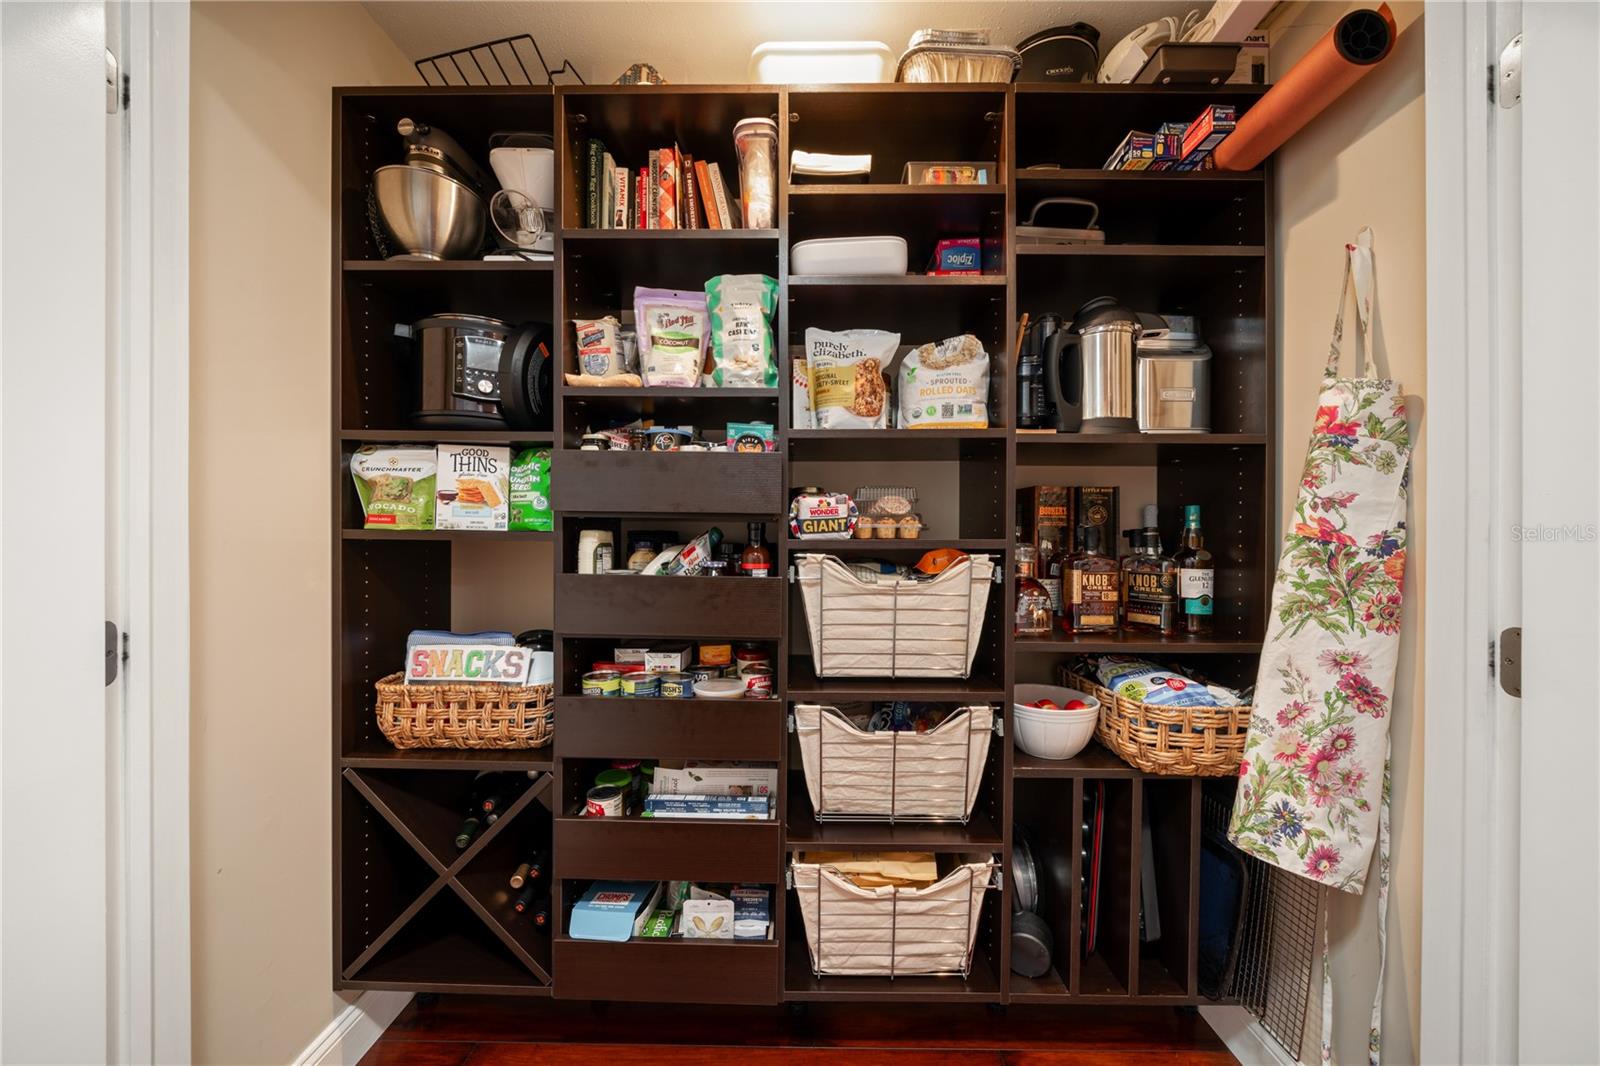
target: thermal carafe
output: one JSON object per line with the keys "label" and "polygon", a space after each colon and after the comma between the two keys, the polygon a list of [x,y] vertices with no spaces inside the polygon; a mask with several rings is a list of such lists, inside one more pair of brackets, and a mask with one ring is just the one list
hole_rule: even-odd
{"label": "thermal carafe", "polygon": [[1057,407],[1057,429],[1090,433],[1136,432],[1138,428],[1134,403],[1135,351],[1141,329],[1137,314],[1110,297],[1099,297],[1084,304],[1074,316],[1071,328],[1058,334],[1061,356],[1047,361],[1047,369],[1056,371],[1050,390]]}

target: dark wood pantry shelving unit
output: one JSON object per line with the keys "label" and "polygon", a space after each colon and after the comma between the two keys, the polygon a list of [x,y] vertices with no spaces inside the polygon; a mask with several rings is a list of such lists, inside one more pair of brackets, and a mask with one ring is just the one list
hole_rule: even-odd
{"label": "dark wood pantry shelving unit", "polygon": [[[1193,1005],[1202,1001],[1198,976],[1202,781],[1146,776],[1096,746],[1063,763],[1015,750],[1009,723],[1013,683],[1050,680],[1055,663],[1076,654],[1111,651],[1181,659],[1223,677],[1245,675],[1261,645],[1271,581],[1277,399],[1272,341],[1274,211],[1268,172],[1106,172],[1097,168],[1127,130],[1190,117],[1210,102],[1249,108],[1263,90],[1080,86],[877,85],[342,89],[333,93],[332,408],[334,986],[610,999],[763,1003],[822,1001]],[[763,272],[779,280],[778,389],[575,389],[557,379],[551,432],[424,430],[409,425],[409,382],[393,348],[393,325],[448,310],[554,322],[557,365],[572,369],[569,320],[617,312],[638,285],[697,289],[713,274]],[[783,578],[674,582],[576,573],[577,531],[719,524],[732,531],[762,519],[781,575],[804,550],[911,560],[936,547],[994,554],[1008,578],[993,595],[972,677],[957,680],[817,678],[798,594]],[[1024,641],[1011,637],[1015,491],[1027,485],[1119,484],[1125,513],[1155,501],[1164,531],[1177,528],[1182,504],[1200,503],[1219,576],[1217,633],[1164,640],[1131,634]],[[553,597],[557,672],[555,744],[535,751],[395,751],[374,726],[372,682],[396,668],[409,630],[451,626],[457,563],[486,551],[511,552]],[[1021,312],[1070,311],[1103,292],[1142,308],[1198,314],[1213,352],[1213,433],[1076,435],[1015,430],[1015,326]],[[968,977],[815,977],[785,868],[795,852],[825,847],[990,852],[1005,864],[1004,890],[987,893]],[[550,132],[557,143],[557,222],[553,263],[393,262],[378,260],[364,201],[369,172],[401,156],[393,124],[404,114],[439,125],[487,164],[487,137],[500,129]],[[962,826],[817,821],[786,720],[792,703],[888,700],[994,704],[1000,723],[972,819]],[[731,127],[749,115],[776,120],[780,162],[794,149],[873,154],[869,184],[793,186],[779,177],[776,230],[597,231],[580,228],[580,146],[596,136],[628,167],[668,142],[737,175]],[[989,430],[798,431],[791,426],[788,363],[808,327],[897,329],[908,346],[971,331],[992,355]],[[345,464],[361,443],[550,444],[555,531],[499,534],[365,531]],[[567,936],[569,909],[586,881],[605,878],[744,880],[773,888],[775,936],[770,942],[589,942]],[[615,758],[696,758],[764,761],[779,766],[776,822],[658,822],[576,816],[594,769]],[[774,648],[776,700],[606,700],[580,695],[580,674],[620,638],[759,639]],[[908,483],[948,501],[919,541],[804,542],[782,525],[791,489],[814,483],[848,490],[863,479]],[[866,233],[904,235],[917,268],[942,236],[981,236],[1000,252],[989,273],[971,278],[791,276],[788,251],[795,240]],[[620,413],[697,424],[762,418],[778,427],[777,451],[764,455],[579,452],[588,420]],[[1013,830],[1070,854],[1041,872],[1041,912],[1056,936],[1055,968],[1033,981],[1009,972]],[[1019,247],[1014,229],[1044,196],[1081,196],[1099,203],[1106,246]],[[1105,788],[1107,832],[1103,922],[1094,952],[1083,951],[1079,813],[1087,788]],[[549,840],[553,863],[551,927],[541,930],[511,914],[503,873],[527,839]],[[475,771],[524,772],[530,781],[509,812],[460,851],[451,838]],[[897,185],[908,160],[995,159],[998,181],[978,188]],[[1159,890],[1161,941],[1138,940],[1145,811]]]}

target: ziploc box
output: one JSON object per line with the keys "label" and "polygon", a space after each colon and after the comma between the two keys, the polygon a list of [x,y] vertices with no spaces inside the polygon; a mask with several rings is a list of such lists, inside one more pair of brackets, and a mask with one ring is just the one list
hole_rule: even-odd
{"label": "ziploc box", "polygon": [[730,893],[734,909],[733,936],[737,939],[748,939],[765,940],[770,938],[770,896],[765,888],[749,886],[735,886]]}
{"label": "ziploc box", "polygon": [[437,449],[435,528],[441,530],[467,530],[508,531],[509,474],[511,461],[510,448],[501,446],[440,444]]}
{"label": "ziploc box", "polygon": [[1210,153],[1236,126],[1236,108],[1231,105],[1210,105],[1189,124],[1184,134],[1182,144],[1182,159],[1186,162],[1194,157]]}
{"label": "ziploc box", "polygon": [[937,241],[929,272],[933,276],[958,276],[979,275],[982,271],[983,250],[979,238],[948,238]]}
{"label": "ziploc box", "polygon": [[573,908],[569,925],[569,935],[574,939],[624,942],[641,933],[660,894],[660,882],[631,882],[599,881],[592,884]]}

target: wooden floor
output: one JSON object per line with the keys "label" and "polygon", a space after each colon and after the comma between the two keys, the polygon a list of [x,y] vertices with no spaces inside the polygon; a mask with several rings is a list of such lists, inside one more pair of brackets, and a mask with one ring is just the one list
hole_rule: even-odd
{"label": "wooden floor", "polygon": [[1198,1015],[1160,1008],[1017,1007],[810,1005],[802,1012],[779,1008],[706,1008],[641,1005],[569,1003],[511,998],[444,996],[410,1004],[362,1060],[362,1066],[516,1066],[525,1064],[639,1066],[679,1063],[801,1064],[838,1063],[847,1066],[1051,1066],[1058,1064],[1233,1064],[1236,1060]]}

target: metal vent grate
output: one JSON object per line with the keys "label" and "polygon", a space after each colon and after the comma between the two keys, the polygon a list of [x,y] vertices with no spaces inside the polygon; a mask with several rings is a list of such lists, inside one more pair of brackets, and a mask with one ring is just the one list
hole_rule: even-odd
{"label": "metal vent grate", "polygon": [[[1317,960],[1323,890],[1311,881],[1247,856],[1250,875],[1231,993],[1293,1057],[1300,1059],[1312,1013],[1309,1008]],[[1226,832],[1234,789],[1207,787],[1204,796],[1204,823],[1207,831]]]}

